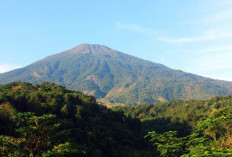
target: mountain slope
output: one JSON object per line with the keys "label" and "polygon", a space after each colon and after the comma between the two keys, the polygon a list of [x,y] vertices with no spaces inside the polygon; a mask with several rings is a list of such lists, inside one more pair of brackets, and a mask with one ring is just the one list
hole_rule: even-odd
{"label": "mountain slope", "polygon": [[134,104],[151,103],[160,102],[168,100],[181,99],[203,99],[217,95],[224,95],[231,94],[230,88],[232,87],[232,82],[221,81],[210,79],[176,70],[173,70],[160,64],[155,63],[124,54],[104,46],[98,45],[82,44],[72,49],[46,58],[30,65],[29,66],[6,73],[0,75],[0,84],[5,84],[14,81],[24,81],[33,83],[46,81],[53,82],[67,86],[70,89],[78,90],[88,94],[94,95],[96,98],[106,100],[112,103],[118,103],[134,105]]}

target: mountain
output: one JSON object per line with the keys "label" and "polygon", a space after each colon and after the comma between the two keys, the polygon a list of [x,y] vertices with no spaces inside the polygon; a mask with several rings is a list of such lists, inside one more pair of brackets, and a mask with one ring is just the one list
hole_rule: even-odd
{"label": "mountain", "polygon": [[171,69],[163,65],[137,58],[109,48],[105,46],[93,44],[83,44],[74,48],[55,55],[50,56],[42,60],[36,62],[23,68],[11,71],[0,75],[0,84],[5,84],[14,81],[23,81],[33,83],[40,83],[44,81],[52,82],[63,85],[72,90],[78,90],[87,94],[95,96],[99,102],[106,104],[114,103],[115,104],[125,104],[132,105],[148,103],[154,103],[178,99],[203,99],[218,95],[223,95],[232,94],[232,83],[230,82],[216,80],[207,78],[177,70]]}

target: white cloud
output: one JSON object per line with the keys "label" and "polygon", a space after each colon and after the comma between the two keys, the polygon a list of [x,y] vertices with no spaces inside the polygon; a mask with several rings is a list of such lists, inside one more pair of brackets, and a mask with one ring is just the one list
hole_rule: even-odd
{"label": "white cloud", "polygon": [[203,18],[200,22],[201,23],[212,23],[221,22],[225,20],[231,20],[232,18],[232,11],[231,9],[229,10],[224,10],[218,11],[214,13]]}
{"label": "white cloud", "polygon": [[192,37],[188,38],[171,38],[173,39],[169,38],[159,38],[160,41],[163,41],[173,43],[184,43],[189,42],[202,41],[202,38],[198,37],[199,38],[195,37],[190,38]]}
{"label": "white cloud", "polygon": [[221,54],[226,52],[227,54],[227,52],[232,53],[232,46],[230,45],[218,45],[220,46],[215,46],[208,48],[200,50],[186,50],[186,52],[189,52],[195,54],[204,54],[208,53],[206,54],[215,53],[219,53]]}
{"label": "white cloud", "polygon": [[194,35],[183,37],[178,36],[174,37],[168,36],[170,37],[165,37],[159,38],[159,40],[171,43],[181,43],[200,42],[205,41],[220,40],[230,38],[232,38],[232,1],[230,0],[205,0],[200,3],[200,7],[197,8],[197,15],[192,18],[191,21],[185,21],[186,27],[190,27],[194,32],[199,32]]}
{"label": "white cloud", "polygon": [[117,22],[116,25],[118,29],[126,29],[139,32],[146,30],[147,29],[140,26],[141,25],[133,24],[126,24],[119,22]]}
{"label": "white cloud", "polygon": [[[184,29],[180,29],[182,32],[172,32],[168,35],[164,36],[158,40],[166,42],[166,44],[171,43],[170,47],[175,50],[176,54],[175,54],[181,62],[179,65],[180,69],[190,72],[195,73],[199,75],[212,78],[232,81],[232,47],[230,43],[232,42],[232,0],[206,0],[199,2],[200,6],[195,11],[196,15],[190,15],[189,18],[184,21],[180,28],[184,26]],[[178,34],[174,36],[170,34]]]}
{"label": "white cloud", "polygon": [[[176,25],[179,21],[170,21],[168,24],[172,26],[171,28],[165,26],[158,31],[152,28],[148,28],[137,24],[127,24],[119,22],[115,24],[117,28],[138,33],[141,33],[149,35],[160,41],[165,42],[162,44],[167,45],[168,50],[165,54],[165,60],[173,60],[173,56],[177,57],[173,63],[163,63],[167,65],[172,64],[178,68],[186,71],[191,72],[207,77],[207,76],[212,78],[232,81],[232,66],[231,62],[232,58],[232,47],[230,43],[232,42],[232,0],[205,0],[199,2],[199,6],[193,12],[197,14],[190,14],[184,21],[180,17],[181,21],[181,25]],[[170,52],[174,51],[174,53]]]}
{"label": "white cloud", "polygon": [[21,68],[21,66],[12,65],[6,64],[4,65],[0,65],[0,73],[4,73],[18,68]]}
{"label": "white cloud", "polygon": [[200,35],[195,37],[179,38],[160,38],[159,40],[172,43],[180,43],[195,42],[206,41],[217,40],[229,38],[232,38],[232,30],[208,30],[204,32]]}
{"label": "white cloud", "polygon": [[116,28],[121,29],[123,29],[136,32],[143,33],[148,33],[152,35],[156,34],[156,31],[153,29],[144,27],[140,25],[136,24],[127,24],[120,22],[116,22]]}

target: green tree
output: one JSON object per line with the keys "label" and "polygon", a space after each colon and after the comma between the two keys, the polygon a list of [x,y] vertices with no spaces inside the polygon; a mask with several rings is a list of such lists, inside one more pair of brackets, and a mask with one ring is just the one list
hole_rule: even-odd
{"label": "green tree", "polygon": [[26,150],[22,147],[22,143],[25,142],[25,139],[21,138],[16,138],[8,136],[1,135],[0,138],[0,156],[10,156],[15,157],[20,156],[18,157],[23,156],[27,156],[27,154]]}
{"label": "green tree", "polygon": [[158,132],[152,131],[154,132],[148,132],[148,134],[144,137],[146,138],[150,138],[150,141],[154,143],[152,144],[155,145],[157,150],[160,154],[161,156],[168,157],[175,157],[180,156],[184,152],[183,148],[184,144],[184,138],[180,138],[176,137],[177,132],[175,131],[169,131],[162,134],[156,133]]}
{"label": "green tree", "polygon": [[213,112],[204,120],[198,122],[191,135],[189,136],[188,137],[188,141],[186,145],[189,152],[187,154],[183,155],[184,157],[195,156],[208,156],[223,157],[232,156],[231,142],[232,138],[232,110],[230,109],[225,108],[223,109],[217,110]]}
{"label": "green tree", "polygon": [[42,152],[53,147],[58,142],[60,142],[58,137],[61,136],[59,130],[61,124],[59,123],[58,122],[56,116],[51,114],[44,115],[40,116],[36,116],[32,113],[28,112],[29,113],[19,113],[15,114],[10,118],[15,122],[16,126],[16,135],[25,140],[22,143],[23,148],[27,150],[31,156],[41,155]]}
{"label": "green tree", "polygon": [[68,142],[65,142],[67,143],[56,145],[58,146],[54,146],[52,150],[49,150],[41,155],[44,157],[52,157],[57,156],[55,157],[71,156],[69,157],[74,156],[79,156],[77,157],[85,156],[86,152],[85,147],[79,145],[75,145]]}
{"label": "green tree", "polygon": [[205,136],[207,136],[212,137],[215,143],[218,144],[219,147],[225,147],[230,148],[232,143],[230,140],[232,139],[232,110],[230,109],[225,108],[211,113],[209,116],[209,117],[202,121],[199,121],[196,127],[199,133],[200,132]]}

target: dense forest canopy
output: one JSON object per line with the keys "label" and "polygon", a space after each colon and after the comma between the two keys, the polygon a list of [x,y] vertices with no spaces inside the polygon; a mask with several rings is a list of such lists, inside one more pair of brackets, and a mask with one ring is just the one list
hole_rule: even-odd
{"label": "dense forest canopy", "polygon": [[52,83],[45,82],[41,84],[35,84],[16,82],[0,86],[0,156],[71,156],[96,157],[101,156],[105,157],[112,156],[112,157],[123,156],[133,157],[152,156],[231,156],[232,144],[232,96],[219,96],[206,100],[190,100],[186,101],[182,100],[172,101],[153,105],[148,104],[137,106],[116,107],[109,109],[97,103],[93,96],[88,96],[80,92],[68,90],[63,86]]}
{"label": "dense forest canopy", "polygon": [[0,152],[1,156],[8,156],[12,155],[19,156],[27,156],[30,154],[34,156],[70,156],[74,155],[81,156],[135,156],[132,154],[141,154],[148,148],[148,152],[153,150],[146,147],[143,137],[140,136],[140,131],[135,128],[140,128],[140,124],[139,120],[128,118],[121,112],[114,112],[103,106],[97,104],[95,98],[79,92],[67,90],[65,87],[51,83],[45,82],[41,84],[37,84],[33,85],[28,83],[11,83],[0,87],[0,144]]}
{"label": "dense forest canopy", "polygon": [[141,122],[143,134],[148,134],[144,137],[151,140],[155,146],[156,151],[160,152],[160,156],[232,156],[232,108],[231,110],[232,102],[232,96],[228,95],[229,96],[217,96],[207,100],[186,100],[188,101],[180,100],[173,101],[157,104],[151,104],[136,106],[116,107],[112,109],[115,111],[123,111],[125,115],[134,118],[139,118]]}

